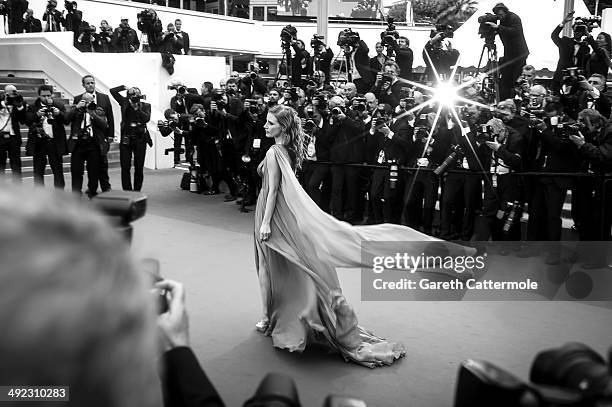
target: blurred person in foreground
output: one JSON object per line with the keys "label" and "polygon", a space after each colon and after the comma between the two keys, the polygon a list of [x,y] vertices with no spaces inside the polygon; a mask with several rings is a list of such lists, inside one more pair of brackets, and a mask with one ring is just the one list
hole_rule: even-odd
{"label": "blurred person in foreground", "polygon": [[[169,298],[169,310],[158,317],[157,328],[150,280],[136,267],[125,242],[101,215],[87,209],[66,195],[43,190],[13,188],[0,196],[0,226],[3,231],[0,241],[0,255],[3,260],[3,271],[0,275],[0,320],[12,328],[5,331],[0,340],[0,357],[3,363],[0,373],[0,382],[50,386],[69,386],[70,406],[107,407],[162,406],[162,393],[165,406],[224,406],[222,401],[202,370],[189,347],[189,332],[185,304],[185,291],[181,284],[167,280],[156,283],[157,288],[165,289]],[[162,392],[157,374],[156,362],[160,349],[160,337],[163,353]]]}

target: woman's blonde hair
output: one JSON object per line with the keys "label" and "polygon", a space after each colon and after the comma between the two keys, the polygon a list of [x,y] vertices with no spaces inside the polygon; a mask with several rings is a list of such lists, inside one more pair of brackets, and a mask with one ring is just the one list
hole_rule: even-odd
{"label": "woman's blonde hair", "polygon": [[283,137],[283,143],[286,147],[292,160],[294,167],[298,169],[300,168],[305,154],[304,141],[304,135],[301,124],[301,121],[294,109],[290,107],[282,105],[278,105],[270,108],[269,113],[273,114],[280,124]]}

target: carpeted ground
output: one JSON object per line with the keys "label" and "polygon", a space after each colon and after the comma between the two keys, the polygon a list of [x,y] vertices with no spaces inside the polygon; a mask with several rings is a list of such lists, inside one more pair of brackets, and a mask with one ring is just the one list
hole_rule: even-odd
{"label": "carpeted ground", "polygon": [[[177,170],[146,171],[144,190],[149,196],[147,216],[135,223],[134,251],[138,256],[157,257],[162,265],[162,275],[186,284],[192,345],[204,368],[229,406],[238,406],[254,392],[259,382],[268,371],[283,372],[295,377],[303,405],[307,407],[322,406],[325,395],[331,393],[351,395],[366,401],[369,406],[451,406],[453,401],[458,363],[468,358],[488,360],[523,378],[527,378],[531,362],[537,351],[572,341],[586,342],[601,354],[612,344],[612,313],[606,307],[570,302],[360,302],[360,274],[358,270],[338,270],[346,297],[355,308],[361,324],[379,335],[403,342],[408,350],[406,358],[390,367],[373,370],[344,362],[338,355],[327,354],[315,349],[300,355],[274,349],[270,340],[255,331],[254,325],[260,318],[260,295],[253,259],[252,224],[254,215],[239,213],[234,203],[224,203],[222,195],[211,197],[192,194],[178,188],[181,172]],[[111,170],[112,186],[119,187],[119,170]]]}

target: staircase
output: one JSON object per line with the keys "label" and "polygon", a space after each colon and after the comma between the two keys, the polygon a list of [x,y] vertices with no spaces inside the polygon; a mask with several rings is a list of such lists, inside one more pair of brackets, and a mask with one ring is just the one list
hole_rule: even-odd
{"label": "staircase", "polygon": [[[0,76],[0,89],[3,90],[6,85],[14,85],[18,91],[24,98],[25,103],[32,105],[38,96],[37,90],[39,86],[49,82],[45,79],[21,77],[6,77]],[[22,124],[21,129],[22,143],[21,150],[22,172],[22,178],[27,179],[32,178],[34,174],[33,169],[33,157],[25,155],[25,148],[27,141],[28,127]],[[119,143],[111,143],[108,154],[109,168],[116,168],[120,166],[119,155]],[[58,92],[54,92],[53,99],[60,99],[67,109],[72,101],[65,98]],[[63,169],[65,174],[70,173],[70,156],[68,155],[63,157]],[[52,174],[51,168],[47,165],[45,175]],[[70,136],[70,125],[66,125],[66,134]],[[10,174],[10,167],[7,162],[7,174]]]}

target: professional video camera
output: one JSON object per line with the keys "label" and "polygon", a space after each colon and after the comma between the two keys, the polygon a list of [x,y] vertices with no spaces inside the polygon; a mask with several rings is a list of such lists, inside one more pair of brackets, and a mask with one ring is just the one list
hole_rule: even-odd
{"label": "professional video camera", "polygon": [[137,16],[138,21],[141,23],[142,29],[141,31],[145,32],[152,31],[154,27],[154,23],[153,22],[155,18],[155,13],[151,10],[147,9],[138,13]]}
{"label": "professional video camera", "polygon": [[438,176],[439,176],[447,172],[464,154],[462,148],[458,145],[453,145],[451,148],[451,152],[439,166],[432,171]]}
{"label": "professional video camera", "polygon": [[355,47],[359,44],[360,40],[360,36],[358,32],[351,31],[353,30],[349,28],[344,30],[343,30],[338,34],[338,38],[337,45],[341,47],[348,46]]}
{"label": "professional video camera", "polygon": [[479,27],[478,32],[479,36],[485,40],[485,44],[492,47],[495,43],[496,30],[491,27],[487,24],[488,22],[497,23],[499,18],[496,14],[487,13],[479,17],[478,18]]}
{"label": "professional video camera", "polygon": [[66,8],[67,13],[73,13],[77,5],[77,3],[78,2],[74,1],[65,0],[64,4],[65,10]]}
{"label": "professional video camera", "polygon": [[325,36],[321,35],[314,34],[312,40],[311,38],[310,46],[314,49],[315,53],[319,52],[319,46],[324,45],[326,44],[323,41]]}
{"label": "professional video camera", "polygon": [[[612,398],[612,376],[604,358],[589,347],[580,343],[568,343],[560,348],[546,350],[539,353],[533,361],[530,372],[530,383],[525,382],[508,372],[488,362],[471,360],[463,362],[459,369],[455,397],[454,407],[516,406],[521,407],[531,406],[538,407],[565,406],[570,407],[609,405]],[[612,356],[612,348],[608,355]]]}
{"label": "professional video camera", "polygon": [[394,19],[388,16],[387,23],[387,28],[380,34],[381,42],[383,46],[389,46],[393,45],[400,36],[394,24]]}
{"label": "professional video camera", "polygon": [[439,34],[441,34],[442,40],[446,38],[453,38],[454,36],[453,26],[446,24],[436,24],[435,29],[431,30],[430,33],[430,38],[432,38]]}
{"label": "professional video camera", "polygon": [[295,27],[291,25],[286,25],[281,31],[280,37],[282,42],[283,46],[288,46],[290,45],[292,41],[297,39],[297,30]]}
{"label": "professional video camera", "polygon": [[582,39],[589,35],[595,28],[599,28],[601,24],[601,16],[590,16],[588,17],[576,17],[574,20],[573,28],[575,35],[579,34]]}

